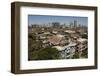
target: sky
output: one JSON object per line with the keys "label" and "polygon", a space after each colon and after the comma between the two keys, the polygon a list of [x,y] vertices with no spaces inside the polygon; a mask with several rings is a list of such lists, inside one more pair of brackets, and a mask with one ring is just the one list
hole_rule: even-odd
{"label": "sky", "polygon": [[30,26],[32,24],[45,24],[54,22],[58,22],[62,24],[66,23],[67,24],[71,24],[69,23],[74,22],[75,19],[78,23],[79,24],[87,26],[88,24],[88,17],[82,17],[68,16],[57,16],[43,15],[28,15],[28,25]]}

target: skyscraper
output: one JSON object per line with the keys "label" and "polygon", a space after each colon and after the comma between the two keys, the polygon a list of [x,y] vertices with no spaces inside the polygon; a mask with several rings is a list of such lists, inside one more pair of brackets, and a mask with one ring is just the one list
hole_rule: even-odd
{"label": "skyscraper", "polygon": [[78,21],[74,20],[74,28],[78,27],[77,26],[77,22]]}

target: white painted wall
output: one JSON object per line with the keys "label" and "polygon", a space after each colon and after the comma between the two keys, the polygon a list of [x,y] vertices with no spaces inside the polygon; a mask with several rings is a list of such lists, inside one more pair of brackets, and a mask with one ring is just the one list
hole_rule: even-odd
{"label": "white painted wall", "polygon": [[[10,7],[11,9],[10,4],[12,2],[16,0],[13,0],[1,0],[0,3],[0,76],[16,76],[18,75],[15,75],[11,73],[10,72],[10,68],[11,52],[11,42],[10,37],[11,39],[10,35],[11,37],[11,17],[10,13],[11,13]],[[96,6],[98,6],[98,12],[99,10],[98,17],[99,17],[98,20],[98,33],[100,33],[100,26],[99,27],[100,21],[99,23],[100,19],[100,0],[17,0],[18,1],[32,2],[47,3],[59,4],[78,5]],[[98,65],[98,70],[89,70],[73,71],[57,72],[48,73],[44,73],[30,74],[23,74],[17,76],[94,76],[94,75],[96,76],[100,76],[99,73],[100,75],[100,59],[98,59],[99,61],[98,60],[99,67]],[[99,41],[98,39],[98,44],[99,42],[98,46],[99,48],[100,44],[100,34],[98,36]],[[100,50],[98,47],[98,52],[99,56],[98,58],[100,58],[100,53],[99,49]]]}

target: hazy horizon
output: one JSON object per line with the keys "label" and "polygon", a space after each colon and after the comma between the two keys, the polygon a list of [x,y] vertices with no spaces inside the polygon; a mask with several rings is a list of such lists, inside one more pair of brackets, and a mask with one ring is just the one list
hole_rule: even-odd
{"label": "hazy horizon", "polygon": [[59,22],[61,24],[70,24],[72,22],[73,24],[74,20],[78,22],[76,23],[86,26],[88,26],[88,17],[83,17],[69,16],[57,16],[43,15],[28,15],[28,25],[31,26],[33,24],[41,24],[39,25],[44,24],[46,24],[54,22]]}

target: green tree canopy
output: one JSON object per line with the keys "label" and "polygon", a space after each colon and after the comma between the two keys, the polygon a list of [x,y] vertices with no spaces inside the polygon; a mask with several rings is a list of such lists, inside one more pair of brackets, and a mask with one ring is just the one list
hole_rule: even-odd
{"label": "green tree canopy", "polygon": [[82,34],[82,38],[86,38],[87,39],[88,38],[88,34]]}
{"label": "green tree canopy", "polygon": [[57,49],[55,48],[48,47],[43,49],[42,49],[36,53],[35,54],[34,56],[33,54],[33,59],[34,57],[35,55],[35,60],[45,60],[54,59],[58,59],[59,57],[59,53]]}

